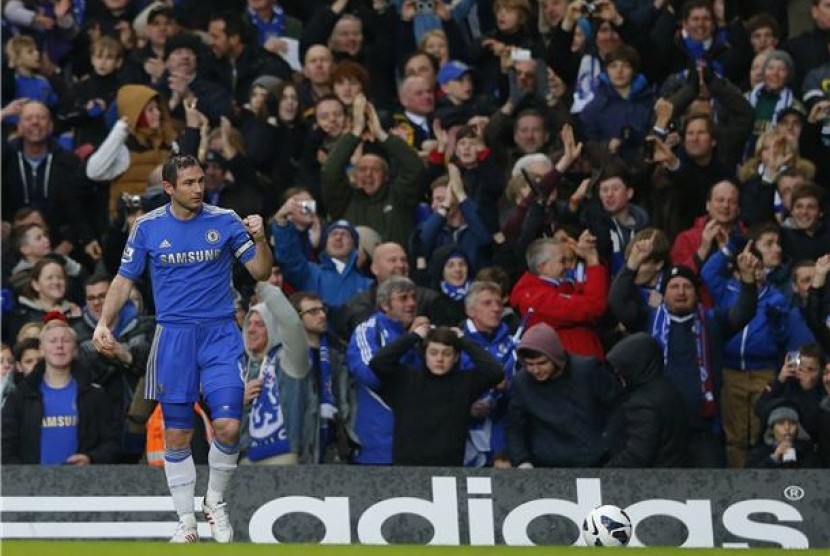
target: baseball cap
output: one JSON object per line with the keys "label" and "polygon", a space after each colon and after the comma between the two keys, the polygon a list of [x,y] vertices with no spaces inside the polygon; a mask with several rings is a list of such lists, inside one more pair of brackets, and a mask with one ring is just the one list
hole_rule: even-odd
{"label": "baseball cap", "polygon": [[438,73],[437,80],[440,85],[445,85],[450,81],[460,79],[464,74],[472,72],[472,68],[464,63],[457,60],[452,60],[442,65]]}
{"label": "baseball cap", "polygon": [[785,116],[792,114],[798,116],[802,123],[806,122],[807,117],[805,113],[799,106],[795,105],[790,105],[779,112],[777,116],[777,121],[781,121]]}

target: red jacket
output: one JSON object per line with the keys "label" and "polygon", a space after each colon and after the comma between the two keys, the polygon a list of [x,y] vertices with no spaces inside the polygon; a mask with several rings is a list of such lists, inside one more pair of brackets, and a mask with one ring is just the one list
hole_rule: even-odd
{"label": "red jacket", "polygon": [[545,322],[555,329],[567,353],[585,356],[592,356],[604,361],[604,352],[599,337],[594,328],[595,321],[606,312],[609,281],[607,269],[601,265],[593,265],[586,268],[586,283],[563,282],[557,285],[529,272],[525,272],[513,289],[509,301],[524,316],[531,307],[534,312],[526,326],[529,327],[538,322]]}
{"label": "red jacket", "polygon": [[706,216],[701,216],[696,218],[692,227],[678,234],[670,251],[670,256],[672,264],[685,266],[699,274],[700,270],[698,259],[695,254],[701,244],[703,230],[710,217]]}
{"label": "red jacket", "polygon": [[[705,261],[699,261],[696,252],[701,245],[703,229],[710,218],[707,216],[701,216],[695,219],[694,225],[690,228],[680,233],[675,239],[670,252],[670,257],[672,265],[680,265],[685,266],[692,270],[699,275],[702,265]],[[707,308],[711,308],[713,304],[710,294],[702,284],[699,285],[699,295],[701,303]],[[741,226],[741,231],[745,234],[745,229]]]}

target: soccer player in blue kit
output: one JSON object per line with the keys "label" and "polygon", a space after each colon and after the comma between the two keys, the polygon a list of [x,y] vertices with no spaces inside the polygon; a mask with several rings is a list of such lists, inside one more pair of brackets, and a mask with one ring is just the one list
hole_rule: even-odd
{"label": "soccer player in blue kit", "polygon": [[208,456],[210,475],[203,506],[215,541],[231,542],[233,533],[223,496],[237,464],[244,387],[239,364],[244,351],[242,336],[234,319],[234,305],[231,286],[233,259],[239,260],[257,281],[269,278],[273,262],[262,219],[259,215],[248,216],[243,220],[234,212],[204,203],[204,173],[197,159],[191,156],[173,156],[162,167],[163,190],[170,196],[170,203],[144,215],[137,220],[124,249],[119,270],[109,289],[93,339],[96,349],[103,354],[114,353],[115,345],[112,329],[134,283],[149,265],[158,322],[147,366],[145,397],[161,402],[165,428],[165,475],[180,520],[171,542],[198,542],[194,503],[196,472],[190,447],[193,430],[194,404],[202,393],[209,407],[215,434]]}

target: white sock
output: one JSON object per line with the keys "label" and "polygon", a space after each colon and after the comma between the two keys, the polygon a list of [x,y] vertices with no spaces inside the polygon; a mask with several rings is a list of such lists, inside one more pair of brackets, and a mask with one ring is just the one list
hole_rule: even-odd
{"label": "white sock", "polygon": [[196,477],[196,470],[190,448],[179,450],[165,450],[165,456],[164,467],[168,485],[174,505],[176,511],[182,521],[193,527],[196,525],[194,502]]}
{"label": "white sock", "polygon": [[223,501],[225,492],[236,467],[239,454],[239,447],[238,443],[232,446],[226,445],[214,440],[209,451],[208,458],[208,462],[210,471],[207,491],[205,501],[209,506]]}

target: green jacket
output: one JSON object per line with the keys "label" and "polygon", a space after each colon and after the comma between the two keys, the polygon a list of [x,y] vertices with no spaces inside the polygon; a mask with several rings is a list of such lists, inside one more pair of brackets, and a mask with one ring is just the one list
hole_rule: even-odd
{"label": "green jacket", "polygon": [[321,170],[322,194],[332,220],[345,219],[356,226],[360,225],[367,226],[377,231],[384,241],[393,241],[405,246],[414,225],[415,208],[419,200],[420,178],[423,166],[418,154],[401,139],[391,134],[381,145],[396,170],[394,179],[386,181],[374,195],[370,196],[350,184],[346,169],[352,155],[361,139],[348,132],[336,140]]}

